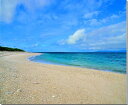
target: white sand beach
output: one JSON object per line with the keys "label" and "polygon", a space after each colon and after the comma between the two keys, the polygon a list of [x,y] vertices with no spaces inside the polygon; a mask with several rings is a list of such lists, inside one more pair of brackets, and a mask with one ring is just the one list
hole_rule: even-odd
{"label": "white sand beach", "polygon": [[30,61],[27,58],[31,56],[38,55],[38,53],[15,52],[0,52],[0,104],[125,104],[126,102],[126,75],[117,73],[107,72],[90,69],[82,68],[78,68],[74,67],[57,65],[47,64],[43,64]]}

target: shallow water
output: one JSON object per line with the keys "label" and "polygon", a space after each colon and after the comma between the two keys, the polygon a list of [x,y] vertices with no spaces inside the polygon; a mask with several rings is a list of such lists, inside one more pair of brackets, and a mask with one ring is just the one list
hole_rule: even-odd
{"label": "shallow water", "polygon": [[79,67],[83,67],[88,68],[101,70],[115,72],[122,73],[126,73],[126,53],[122,52],[94,52],[96,53],[92,52],[94,53],[44,53],[41,55],[33,57],[30,58],[30,60],[38,62],[47,63],[67,65],[75,66]]}

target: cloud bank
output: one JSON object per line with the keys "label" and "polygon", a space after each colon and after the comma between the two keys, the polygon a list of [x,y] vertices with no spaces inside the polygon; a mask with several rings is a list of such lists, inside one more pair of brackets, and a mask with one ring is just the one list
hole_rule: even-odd
{"label": "cloud bank", "polygon": [[63,40],[63,44],[73,45],[73,44],[77,47],[82,49],[91,50],[103,50],[107,49],[110,50],[125,49],[126,47],[126,22],[124,22],[126,21],[115,24],[111,25],[96,29],[90,32],[85,32],[85,29],[80,29],[76,31],[73,35],[69,35],[69,37],[65,40],[65,44]]}

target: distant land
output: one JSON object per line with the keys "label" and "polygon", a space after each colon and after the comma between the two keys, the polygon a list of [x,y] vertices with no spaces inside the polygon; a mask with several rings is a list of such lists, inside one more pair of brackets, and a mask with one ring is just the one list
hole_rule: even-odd
{"label": "distant land", "polygon": [[16,48],[4,47],[0,46],[0,51],[20,51],[24,52],[24,50]]}
{"label": "distant land", "polygon": [[112,51],[114,50],[110,51],[112,50],[108,51],[104,50],[106,51],[92,51],[88,52],[90,51],[86,52],[81,52],[83,51],[75,52],[77,51],[71,52],[72,51],[68,52],[32,52],[35,53],[109,53],[114,52],[112,53],[116,52],[115,53],[119,52],[126,53],[126,50],[124,50]]}

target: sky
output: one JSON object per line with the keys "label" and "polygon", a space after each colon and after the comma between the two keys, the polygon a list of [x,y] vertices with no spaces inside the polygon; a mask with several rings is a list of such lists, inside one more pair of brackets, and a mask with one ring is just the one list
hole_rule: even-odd
{"label": "sky", "polygon": [[126,50],[126,0],[0,0],[0,45],[3,46],[20,48],[26,51],[35,52],[80,52],[115,51],[122,51]]}

